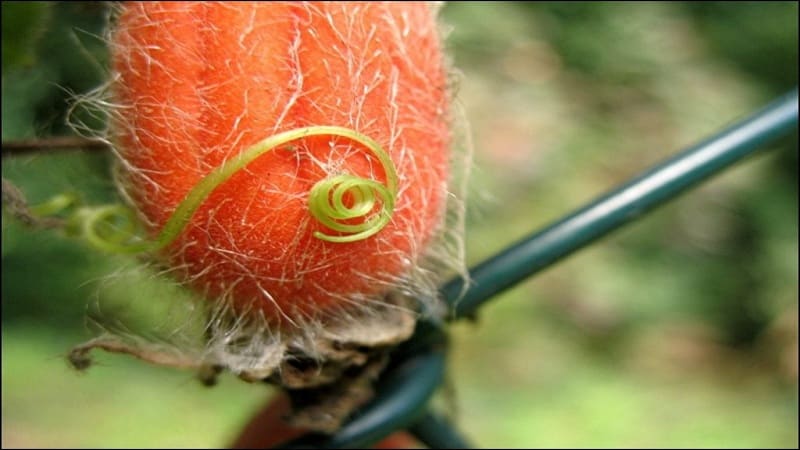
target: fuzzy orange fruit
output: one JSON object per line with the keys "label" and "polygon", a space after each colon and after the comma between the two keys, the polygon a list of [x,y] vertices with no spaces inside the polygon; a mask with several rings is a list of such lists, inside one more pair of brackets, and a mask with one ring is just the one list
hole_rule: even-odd
{"label": "fuzzy orange fruit", "polygon": [[[314,232],[338,235],[314,219],[308,208],[309,190],[320,180],[346,172],[385,184],[387,175],[375,157],[359,143],[336,135],[301,138],[261,156],[220,185],[209,195],[163,254],[177,275],[210,298],[228,300],[238,310],[253,308],[273,323],[297,323],[365,305],[402,283],[412,266],[416,264],[443,220],[447,192],[450,136],[447,79],[435,13],[427,3],[288,2],[284,3],[124,2],[112,38],[114,79],[113,92],[117,107],[114,136],[122,162],[122,185],[155,236],[189,192],[210,172],[266,137],[301,127],[336,126],[354,130],[375,140],[391,158],[398,175],[396,204],[390,222],[376,234],[353,242],[329,242],[315,237]],[[355,202],[353,193],[344,196],[345,204]]]}

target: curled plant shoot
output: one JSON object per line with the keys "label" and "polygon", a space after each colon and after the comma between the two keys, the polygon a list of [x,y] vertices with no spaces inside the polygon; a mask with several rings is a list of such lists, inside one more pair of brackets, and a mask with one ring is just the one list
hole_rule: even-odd
{"label": "curled plant shoot", "polygon": [[[262,155],[270,151],[280,148],[293,141],[312,136],[326,136],[343,137],[361,145],[377,157],[385,173],[386,185],[350,174],[340,174],[320,180],[312,188],[309,194],[308,209],[312,216],[324,226],[340,234],[334,235],[315,230],[313,236],[320,240],[336,243],[348,243],[365,239],[377,233],[389,223],[393,213],[398,190],[398,180],[395,167],[386,151],[374,140],[349,128],[334,126],[310,126],[289,130],[269,137],[249,147],[232,159],[225,162],[201,179],[179,204],[153,242],[136,239],[136,224],[132,211],[121,205],[107,205],[93,208],[79,207],[72,212],[67,221],[67,230],[83,236],[90,244],[104,251],[129,254],[157,251],[167,246],[177,238],[190,222],[195,212],[215,189]],[[49,201],[31,208],[31,212],[42,217],[60,214],[77,204],[77,198],[61,193]],[[361,219],[360,223],[352,222]]]}

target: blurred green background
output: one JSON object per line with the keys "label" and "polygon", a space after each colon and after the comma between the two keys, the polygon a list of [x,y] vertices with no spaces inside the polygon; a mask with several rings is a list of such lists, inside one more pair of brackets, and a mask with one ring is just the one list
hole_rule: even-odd
{"label": "blurred green background", "polygon": [[[775,145],[776,150],[750,160],[502,296],[484,308],[477,322],[455,325],[449,382],[455,393],[455,420],[476,445],[491,447],[798,447],[798,154],[796,134]],[[796,2],[710,3],[448,3],[443,10],[450,52],[458,72],[453,85],[467,120],[459,128],[472,137],[476,163],[470,183],[467,238],[469,262],[476,262],[651,165],[742,117],[798,83],[798,6]],[[63,357],[71,347],[92,336],[87,310],[112,317],[180,293],[130,259],[101,255],[55,232],[26,229],[4,214],[2,228],[2,447],[218,447],[226,445],[244,421],[271,395],[267,388],[224,377],[218,388],[204,389],[190,373],[155,368],[127,357],[98,354],[98,365],[84,374],[69,369]],[[107,76],[107,51],[102,39],[108,11],[105,3],[3,3],[2,8],[2,141],[74,133],[64,124],[71,97],[99,86]],[[22,188],[32,204],[58,192],[78,192],[91,204],[115,199],[109,155],[59,152],[3,158],[2,174]],[[79,111],[77,118],[92,128],[103,126],[89,111]]]}

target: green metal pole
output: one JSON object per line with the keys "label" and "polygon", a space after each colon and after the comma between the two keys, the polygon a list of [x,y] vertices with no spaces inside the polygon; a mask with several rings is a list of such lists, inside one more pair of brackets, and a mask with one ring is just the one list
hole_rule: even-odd
{"label": "green metal pole", "polygon": [[436,449],[465,449],[472,448],[465,439],[449,422],[439,415],[428,411],[423,417],[418,420],[415,424],[409,427],[409,431],[421,442],[429,448]]}
{"label": "green metal pole", "polygon": [[525,238],[488,260],[470,270],[470,283],[464,295],[460,296],[465,283],[461,278],[453,279],[441,288],[442,297],[453,307],[453,318],[470,316],[487,300],[581,248],[671,199],[683,191],[760,149],[768,142],[797,128],[798,108],[798,93],[795,89],[748,118],[731,126],[720,133],[677,155],[540,231]]}

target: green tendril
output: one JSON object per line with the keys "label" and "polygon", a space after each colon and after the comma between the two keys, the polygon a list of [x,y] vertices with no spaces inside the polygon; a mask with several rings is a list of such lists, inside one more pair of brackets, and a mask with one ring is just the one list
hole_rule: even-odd
{"label": "green tendril", "polygon": [[79,204],[79,197],[70,193],[60,193],[43,203],[30,207],[31,214],[42,217],[54,216],[60,214],[69,209]]}
{"label": "green tendril", "polygon": [[118,253],[131,253],[136,249],[147,249],[147,242],[135,242],[138,228],[135,214],[128,208],[120,204],[114,204],[97,207],[79,209],[71,220],[72,224],[89,243],[104,251]]}
{"label": "green tendril", "polygon": [[[271,136],[249,147],[238,155],[220,165],[198,182],[177,207],[154,241],[145,241],[137,237],[137,224],[133,212],[121,205],[110,205],[93,208],[79,207],[71,215],[68,222],[69,231],[83,235],[93,246],[105,251],[128,254],[154,251],[164,248],[174,241],[186,227],[197,210],[215,189],[262,155],[296,140],[314,136],[336,136],[345,138],[360,144],[373,153],[378,159],[385,173],[386,185],[349,174],[336,175],[317,182],[310,191],[308,206],[311,215],[324,226],[340,234],[332,235],[315,230],[313,236],[321,240],[337,243],[352,242],[365,239],[377,233],[388,224],[393,213],[398,190],[398,181],[395,167],[386,151],[374,140],[351,129],[334,126],[311,126],[291,130]],[[74,197],[60,195],[44,204],[32,207],[31,211],[43,216],[61,213],[77,203]]]}
{"label": "green tendril", "polygon": [[[309,199],[309,209],[314,217],[325,226],[335,231],[349,234],[337,236],[325,234],[317,231],[313,234],[316,238],[331,242],[352,242],[364,239],[377,233],[389,222],[394,208],[395,194],[380,183],[345,174],[320,181],[312,188]],[[345,221],[366,217],[375,207],[379,198],[382,205],[381,211],[356,224],[349,224]],[[348,207],[345,203],[344,198],[347,193],[351,194],[352,206]]]}

